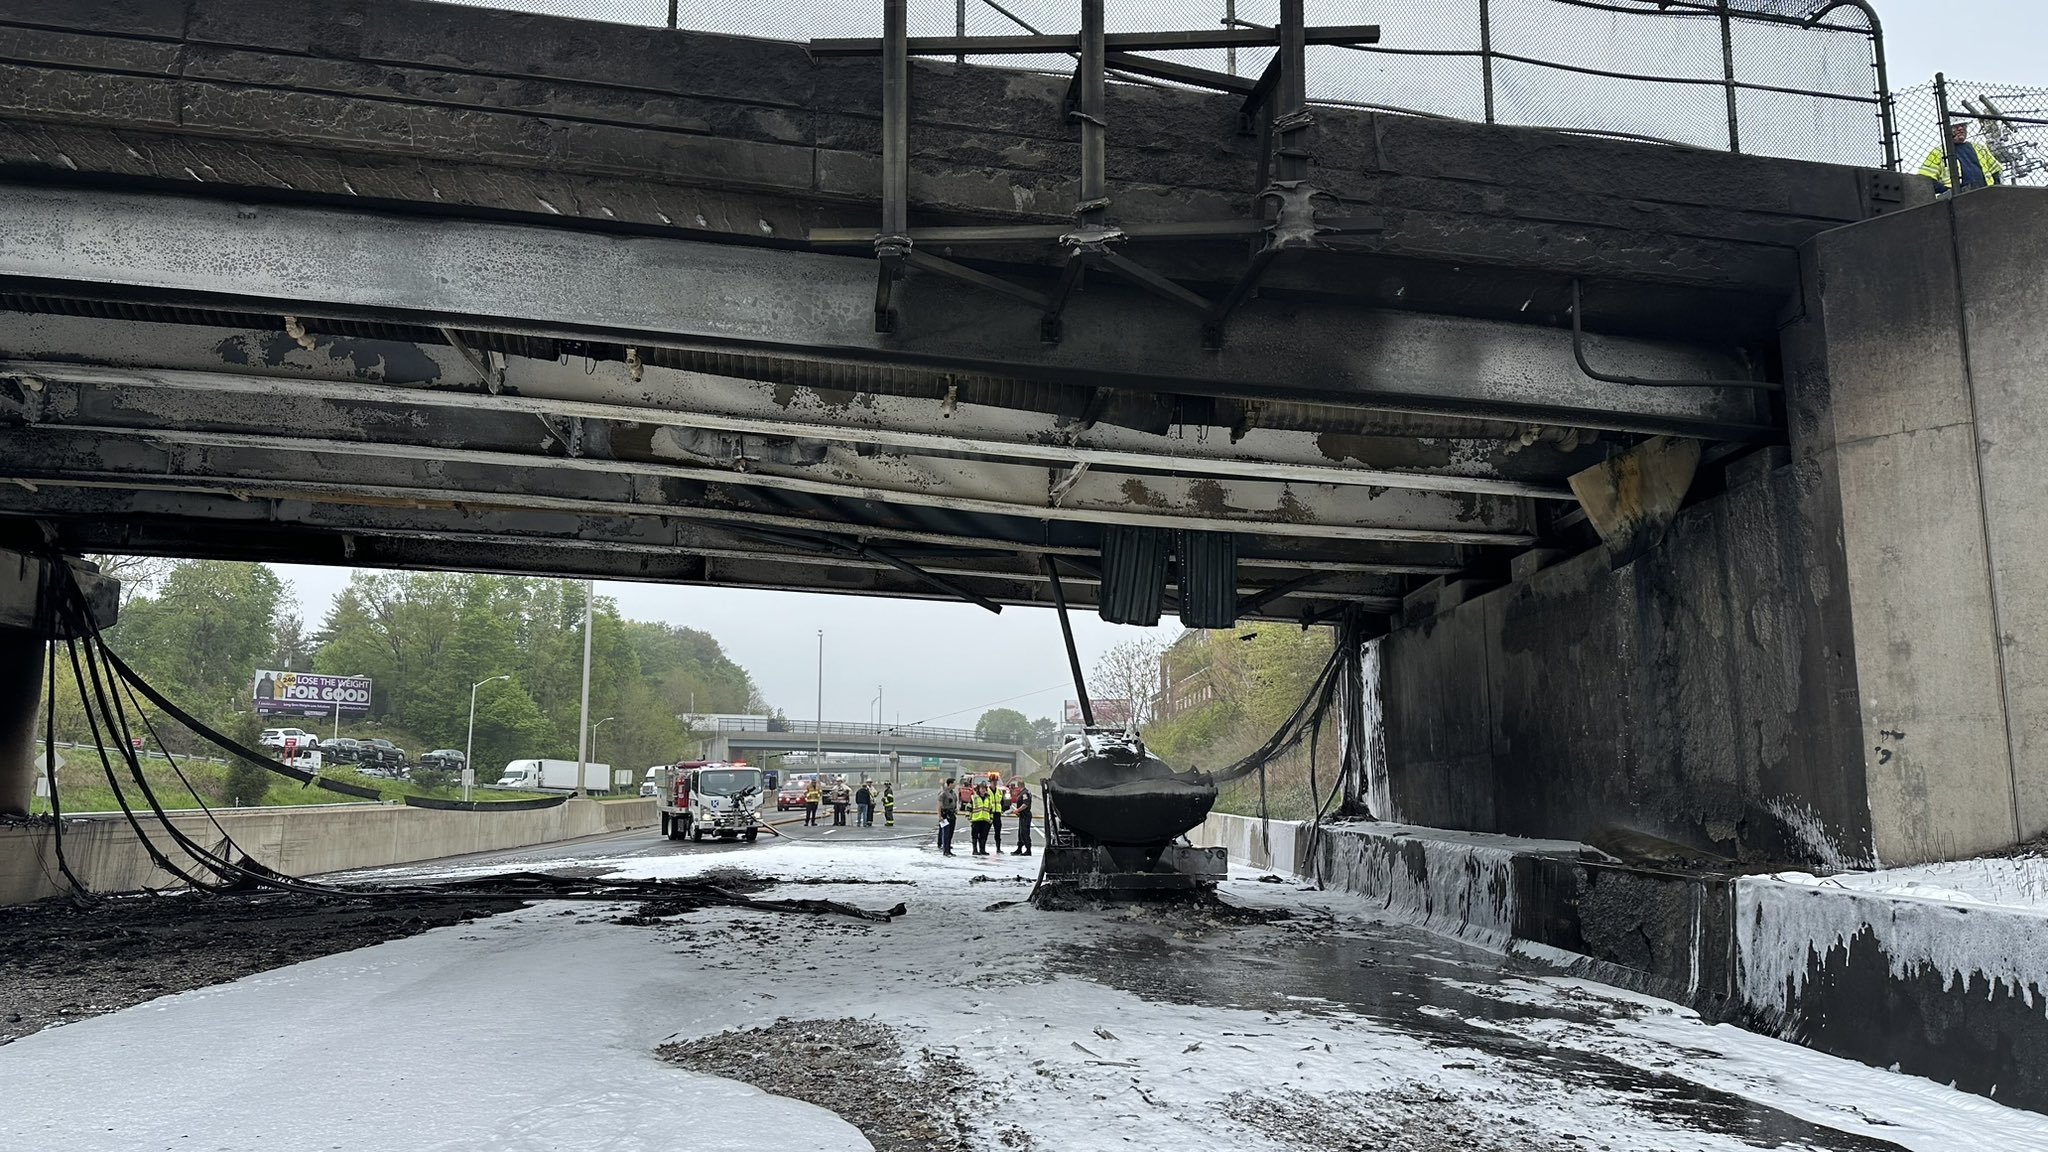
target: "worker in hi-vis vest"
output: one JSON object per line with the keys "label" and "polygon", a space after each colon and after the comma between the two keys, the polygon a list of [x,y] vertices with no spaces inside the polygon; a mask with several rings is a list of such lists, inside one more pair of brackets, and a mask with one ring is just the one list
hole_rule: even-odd
{"label": "worker in hi-vis vest", "polygon": [[[1918,173],[1934,180],[1943,193],[1952,191],[1951,176],[1959,177],[1959,186],[1964,189],[1980,188],[2004,183],[2003,165],[1990,148],[1968,138],[1968,124],[1964,121],[1954,121],[1949,126],[1949,148],[1934,148],[1928,155]],[[1951,170],[1949,156],[1953,151],[1955,170]]]}

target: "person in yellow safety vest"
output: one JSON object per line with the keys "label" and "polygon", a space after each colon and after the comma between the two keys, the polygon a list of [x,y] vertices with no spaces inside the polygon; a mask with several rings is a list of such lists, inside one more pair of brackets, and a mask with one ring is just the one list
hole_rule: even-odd
{"label": "person in yellow safety vest", "polygon": [[972,851],[973,855],[989,855],[988,841],[992,818],[996,803],[992,798],[985,781],[977,781],[968,808],[971,825]]}
{"label": "person in yellow safety vest", "polygon": [[805,813],[805,826],[813,826],[817,824],[818,809],[822,800],[822,790],[817,780],[813,779],[806,784],[803,796],[803,802]]}
{"label": "person in yellow safety vest", "polygon": [[886,783],[882,786],[881,803],[884,814],[884,825],[894,827],[894,817],[895,799],[893,791],[893,784]]}
{"label": "person in yellow safety vest", "polygon": [[1006,805],[1006,798],[1001,787],[999,773],[990,773],[987,784],[994,806],[991,821],[992,848],[996,852],[1002,851],[1003,828],[1003,818]]}
{"label": "person in yellow safety vest", "polygon": [[[1967,190],[2005,183],[2002,163],[1989,147],[1968,138],[1968,124],[1963,121],[1954,121],[1949,126],[1950,149],[1938,147],[1930,151],[1918,173],[1934,180],[1942,192],[1951,192],[1951,175],[1960,175],[1960,187]],[[1952,149],[1958,172],[1952,173],[1949,158]]]}

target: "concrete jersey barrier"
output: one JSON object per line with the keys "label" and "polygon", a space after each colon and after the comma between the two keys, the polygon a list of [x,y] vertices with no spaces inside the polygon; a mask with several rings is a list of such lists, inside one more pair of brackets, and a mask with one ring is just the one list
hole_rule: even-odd
{"label": "concrete jersey barrier", "polygon": [[1225,847],[1236,865],[1281,871],[1359,895],[1377,912],[1471,943],[1690,1006],[1709,1019],[1728,1022],[1835,1055],[1953,1085],[2010,1106],[2048,1113],[2048,1068],[2037,1056],[2048,1049],[2048,913],[2038,909],[1932,899],[1754,876],[1685,872],[1605,861],[1581,844],[1381,823],[1325,825],[1311,844],[1307,825],[1217,813],[1189,835],[1197,845]]}
{"label": "concrete jersey barrier", "polygon": [[[216,810],[219,831],[203,812],[174,812],[169,819],[188,837],[212,850],[222,845],[221,829],[249,856],[278,872],[302,876],[536,845],[654,825],[656,807],[651,799],[571,799],[553,808],[511,812],[454,812],[384,804],[293,806]],[[95,892],[117,892],[177,886],[178,880],[153,864],[124,817],[116,813],[65,817],[63,847],[72,870]],[[0,827],[0,904],[24,903],[69,892],[57,865],[52,824],[40,821]],[[160,828],[150,837],[175,861],[181,856]],[[143,817],[143,828],[152,829],[151,817]]]}

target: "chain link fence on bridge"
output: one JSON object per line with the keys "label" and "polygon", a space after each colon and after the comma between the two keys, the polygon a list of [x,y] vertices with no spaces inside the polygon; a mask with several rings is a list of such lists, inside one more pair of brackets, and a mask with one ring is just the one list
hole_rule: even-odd
{"label": "chain link fence on bridge", "polygon": [[1936,81],[1896,91],[1893,95],[1900,140],[1901,167],[1907,171],[1924,170],[1928,162],[1940,164],[1945,156],[1945,124],[1964,124],[1971,139],[1987,147],[2002,165],[2002,183],[2048,187],[2048,88],[1995,84],[1940,77]]}
{"label": "chain link fence on bridge", "polygon": [[[1307,0],[1311,25],[1379,24],[1382,41],[1371,47],[1310,46],[1310,100],[1420,115],[1608,134],[1699,147],[1874,166],[1892,163],[1876,49],[1882,35],[1861,4],[1831,0]],[[829,5],[716,5],[697,0],[450,0],[492,8],[798,41],[821,37],[880,37],[881,0]],[[911,36],[1073,34],[1079,29],[1076,0],[910,0]],[[1105,28],[1113,32],[1274,26],[1279,0],[1109,0]],[[1156,52],[1164,60],[1253,77],[1265,69],[1273,48]],[[972,63],[1060,72],[1073,69],[1071,56],[965,57]]]}

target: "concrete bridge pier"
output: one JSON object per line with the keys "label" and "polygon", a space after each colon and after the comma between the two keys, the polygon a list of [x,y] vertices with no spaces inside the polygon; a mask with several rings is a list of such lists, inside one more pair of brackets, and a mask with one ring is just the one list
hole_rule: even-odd
{"label": "concrete bridge pier", "polygon": [[[66,635],[51,613],[42,613],[41,597],[46,594],[45,561],[20,553],[0,549],[0,815],[27,816],[37,774],[36,740],[40,732],[41,698],[45,644]],[[76,580],[85,593],[100,627],[113,624],[118,606],[118,581],[101,575],[87,562],[72,559],[56,578]]]}
{"label": "concrete bridge pier", "polygon": [[1532,550],[1503,588],[1410,603],[1373,652],[1385,750],[1369,784],[1379,818],[1474,831],[1593,842],[1613,833],[1640,833],[1734,860],[1839,867],[1909,864],[1979,855],[2048,833],[2048,348],[2048,190],[1998,187],[1830,230],[1804,244],[1801,290],[1783,309],[1787,442],[1729,456],[1699,483],[1658,544],[1631,558],[1598,548],[1565,558]]}

